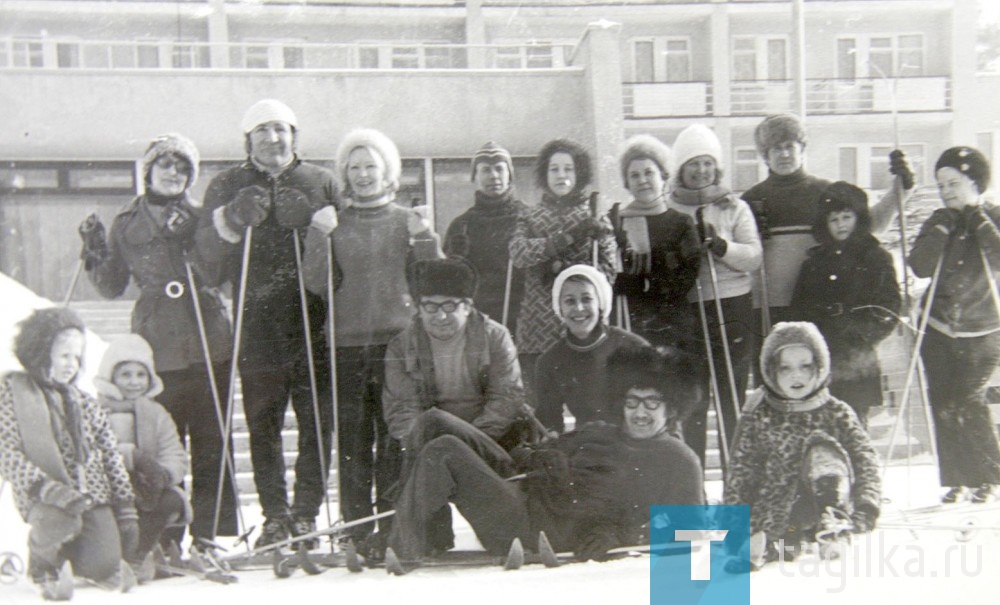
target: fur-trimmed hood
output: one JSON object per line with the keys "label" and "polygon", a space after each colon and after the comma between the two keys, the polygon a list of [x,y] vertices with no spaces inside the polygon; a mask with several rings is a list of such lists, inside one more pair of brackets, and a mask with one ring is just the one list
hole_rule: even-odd
{"label": "fur-trimmed hood", "polygon": [[144,364],[150,375],[150,389],[143,395],[151,399],[163,391],[163,382],[156,373],[152,349],[146,340],[138,334],[126,334],[111,341],[101,360],[94,382],[96,388],[99,393],[116,400],[123,400],[121,392],[111,379],[117,365],[124,362],[136,362]]}
{"label": "fur-trimmed hood", "polygon": [[817,327],[812,322],[778,322],[763,343],[760,358],[760,367],[764,383],[774,393],[781,393],[776,377],[776,365],[777,357],[781,350],[794,345],[805,346],[812,351],[816,362],[820,386],[825,387],[829,381],[831,361],[827,343]]}

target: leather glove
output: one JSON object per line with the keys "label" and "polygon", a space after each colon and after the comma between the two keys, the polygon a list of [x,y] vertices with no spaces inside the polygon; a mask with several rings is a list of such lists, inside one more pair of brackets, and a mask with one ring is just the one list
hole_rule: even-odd
{"label": "leather glove", "polygon": [[950,234],[954,231],[962,214],[959,211],[948,208],[939,208],[932,213],[925,223],[925,228],[929,229],[937,227],[943,229],[945,233]]}
{"label": "leather glove", "polygon": [[235,231],[241,231],[247,227],[256,226],[265,220],[270,210],[271,203],[268,191],[261,186],[253,185],[241,189],[233,200],[226,204],[223,214],[230,227]]}
{"label": "leather glove", "polygon": [[135,559],[138,548],[140,533],[138,521],[138,513],[132,504],[124,504],[118,506],[115,511],[117,524],[119,532],[122,554],[122,558],[128,561]]}
{"label": "leather glove", "polygon": [[703,247],[712,252],[718,259],[724,256],[728,247],[728,242],[717,234],[715,227],[710,223],[703,223],[702,242]]}
{"label": "leather glove", "polygon": [[463,224],[460,232],[455,234],[448,240],[446,253],[450,256],[468,257],[471,246],[471,242],[468,233],[468,228],[467,224]]}
{"label": "leather glove", "polygon": [[312,214],[310,226],[318,230],[326,236],[329,236],[337,227],[339,223],[336,209],[332,206],[325,206]]}
{"label": "leather glove", "polygon": [[75,489],[60,482],[52,480],[44,480],[39,490],[38,497],[40,502],[60,509],[73,516],[79,515],[90,508],[92,504],[91,498]]}
{"label": "leather glove", "polygon": [[906,190],[912,189],[915,182],[915,176],[903,151],[898,148],[890,152],[889,157],[890,165],[889,170],[892,175],[900,177],[903,188]]}
{"label": "leather glove", "polygon": [[874,529],[878,515],[877,511],[874,511],[871,507],[862,505],[857,508],[851,516],[854,533],[866,533],[870,532]]}
{"label": "leather glove", "polygon": [[80,258],[85,262],[85,269],[89,271],[104,262],[108,254],[105,228],[96,214],[90,214],[77,228],[83,242]]}
{"label": "leather glove", "polygon": [[309,225],[314,211],[310,204],[307,196],[301,191],[295,188],[284,187],[277,189],[274,200],[275,217],[279,224],[290,229],[300,229]]}
{"label": "leather glove", "polygon": [[583,537],[574,549],[574,553],[577,558],[582,561],[592,560],[597,561],[605,561],[608,557],[608,551],[618,546],[618,540],[611,530],[604,528],[595,528]]}
{"label": "leather glove", "polygon": [[771,235],[771,230],[768,213],[765,208],[763,200],[756,200],[750,203],[751,209],[758,228],[759,235],[762,240],[770,239]]}

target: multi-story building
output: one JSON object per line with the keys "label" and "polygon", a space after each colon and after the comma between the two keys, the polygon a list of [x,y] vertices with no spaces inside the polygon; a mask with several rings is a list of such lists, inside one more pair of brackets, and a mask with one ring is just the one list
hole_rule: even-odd
{"label": "multi-story building", "polygon": [[[74,270],[78,249],[74,226],[92,210],[107,219],[141,187],[135,165],[149,139],[162,132],[181,131],[196,140],[204,160],[199,193],[217,171],[243,158],[239,120],[245,108],[261,97],[277,97],[294,107],[301,123],[299,150],[305,159],[329,163],[340,136],[357,125],[379,128],[397,141],[406,160],[402,200],[431,203],[440,231],[472,202],[468,157],[483,141],[498,140],[517,156],[516,183],[529,204],[538,199],[530,177],[531,158],[545,141],[565,135],[591,147],[600,167],[597,182],[605,204],[626,198],[615,163],[619,144],[632,133],[651,132],[668,142],[695,120],[714,127],[728,152],[727,179],[739,191],[766,176],[751,139],[754,127],[767,114],[804,108],[810,130],[809,169],[875,190],[887,187],[887,153],[897,142],[909,155],[922,182],[931,183],[933,158],[958,140],[976,144],[998,158],[997,119],[982,110],[975,67],[975,0],[625,0],[617,3],[588,0],[351,0],[5,0],[0,9],[0,268],[45,296],[60,297]],[[95,295],[82,283],[78,297]],[[797,52],[800,31],[805,52]]]}

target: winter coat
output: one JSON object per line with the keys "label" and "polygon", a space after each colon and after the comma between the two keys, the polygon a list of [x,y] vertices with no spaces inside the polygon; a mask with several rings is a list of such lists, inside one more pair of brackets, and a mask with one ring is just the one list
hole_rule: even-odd
{"label": "winter coat", "polygon": [[603,537],[615,546],[649,543],[650,505],[700,505],[705,503],[702,469],[698,457],[683,441],[666,433],[647,439],[634,439],[624,435],[619,427],[601,422],[589,424],[541,446],[541,450],[553,450],[566,461],[567,473],[561,476],[540,469],[557,465],[539,464],[539,457],[521,448],[514,456],[522,471],[527,472],[528,509],[533,532],[544,531],[556,551],[575,551],[595,538]]}
{"label": "winter coat", "polygon": [[[551,307],[551,289],[555,278],[562,269],[577,263],[589,264],[593,262],[593,240],[585,238],[574,241],[562,251],[553,245],[555,238],[581,223],[590,213],[586,196],[557,198],[545,193],[541,202],[519,217],[509,247],[514,266],[525,270],[525,291],[518,317],[516,340],[519,354],[542,354],[560,338],[562,324]],[[599,268],[612,282],[615,275],[615,260],[617,247],[606,217],[601,220],[608,225],[608,235],[600,239],[598,257]]]}
{"label": "winter coat", "polygon": [[[965,337],[980,336],[1000,329],[1000,316],[991,289],[995,288],[1000,272],[1000,207],[991,204],[983,206],[982,210],[989,219],[975,227],[966,224],[959,212],[943,208],[936,211],[954,213],[955,225],[949,234],[930,219],[924,223],[909,256],[909,263],[918,277],[929,277],[933,275],[939,259],[943,258],[939,280],[932,303],[929,320],[930,326],[943,334],[953,337]],[[986,271],[984,256],[991,272]],[[925,295],[923,305],[928,304]]]}
{"label": "winter coat", "polygon": [[[749,205],[724,187],[712,186],[699,190],[691,190],[675,186],[667,200],[667,206],[688,216],[695,220],[699,208],[703,208],[702,219],[705,223],[713,225],[718,236],[727,241],[726,253],[721,257],[713,256],[718,282],[713,283],[709,264],[703,251],[698,277],[705,300],[730,298],[749,293],[751,289],[751,273],[759,268],[762,256],[760,237]],[[698,291],[693,287],[687,294],[687,302],[699,302]]]}
{"label": "winter coat", "polygon": [[[474,205],[464,213],[455,218],[449,226],[444,239],[444,251],[446,255],[463,257],[475,267],[479,275],[479,285],[473,300],[475,308],[497,321],[503,320],[510,243],[518,217],[526,213],[529,206],[514,198],[509,190],[500,198],[491,198],[477,191]],[[516,322],[524,290],[524,269],[512,268],[507,320],[506,325],[512,334],[516,334]]]}
{"label": "winter coat", "polygon": [[587,346],[576,344],[567,333],[539,358],[536,365],[536,416],[547,428],[561,433],[565,430],[563,414],[564,405],[573,414],[577,427],[589,422],[599,420],[618,425],[622,419],[620,409],[609,409],[607,396],[608,382],[607,359],[618,349],[636,346],[649,346],[648,342],[639,336],[614,327],[604,326],[604,335],[595,342]]}
{"label": "winter coat", "polygon": [[828,241],[811,249],[800,271],[790,305],[790,319],[813,322],[818,327],[828,344],[832,360],[830,389],[835,396],[860,410],[882,403],[881,372],[875,348],[893,329],[900,306],[900,291],[891,257],[869,233],[856,231],[845,243]]}
{"label": "winter coat", "polygon": [[[194,231],[202,211],[200,203],[185,196],[161,206],[150,203],[150,195],[143,195],[136,198],[119,212],[113,221],[108,240],[108,256],[88,269],[88,277],[101,295],[107,298],[116,298],[122,295],[131,280],[142,290],[132,312],[132,331],[143,336],[154,348],[158,371],[182,370],[194,365],[204,366],[204,355],[185,264],[194,245]],[[202,279],[196,266],[192,271],[199,291],[199,300],[212,360],[225,361],[232,357],[232,336],[230,324],[219,293]]]}
{"label": "winter coat", "polygon": [[428,336],[419,317],[414,317],[407,328],[391,340],[386,350],[385,377],[382,398],[383,411],[391,437],[402,440],[408,435],[416,418],[425,410],[436,407],[463,419],[493,438],[503,435],[513,420],[524,412],[524,391],[515,347],[507,329],[477,311],[472,311],[466,324],[465,363],[479,392],[478,400],[443,404],[436,396],[434,361]]}
{"label": "winter coat", "polygon": [[43,389],[23,372],[11,372],[0,378],[0,475],[11,485],[17,509],[25,521],[31,508],[37,501],[37,493],[43,480],[59,481],[90,497],[95,505],[110,505],[116,508],[131,507],[134,499],[127,470],[117,448],[117,442],[106,414],[94,399],[70,384],[65,390],[79,409],[79,425],[76,432],[82,436],[84,458],[80,459],[66,423],[72,415],[51,416],[52,410],[62,408],[62,396],[53,388]]}
{"label": "winter coat", "polygon": [[[295,365],[305,358],[303,323],[293,236],[297,230],[301,242],[309,228],[295,230],[282,226],[276,218],[282,189],[292,189],[302,193],[314,211],[335,203],[336,193],[333,174],[326,169],[295,159],[292,165],[279,175],[273,176],[260,170],[248,159],[240,165],[225,171],[214,177],[206,192],[203,212],[196,235],[197,253],[205,275],[212,285],[232,284],[234,293],[239,291],[242,267],[243,233],[234,234],[224,223],[221,209],[235,198],[242,189],[252,186],[262,187],[270,193],[271,209],[264,221],[253,229],[246,278],[246,294],[243,306],[242,348],[239,352],[241,367],[272,367],[276,364]],[[321,298],[307,292],[306,297],[312,342],[322,342],[322,330],[325,323],[326,307]]]}

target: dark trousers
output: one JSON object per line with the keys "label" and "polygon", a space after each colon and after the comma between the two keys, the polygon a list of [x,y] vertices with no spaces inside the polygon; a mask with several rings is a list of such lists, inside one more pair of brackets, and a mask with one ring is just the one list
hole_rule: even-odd
{"label": "dark trousers", "polygon": [[[400,461],[399,445],[389,437],[381,406],[386,345],[364,347],[340,347],[336,348],[338,406],[338,451],[340,467],[340,500],[341,512],[346,522],[373,515],[372,493],[375,489],[375,505],[380,512],[392,509],[392,503],[385,497],[386,491],[397,481]],[[374,530],[374,524],[365,524],[354,529],[351,533],[356,542],[362,540]],[[386,529],[390,522],[380,523]]]}
{"label": "dark trousers", "polygon": [[[752,305],[750,293],[721,300],[723,315],[732,362],[732,370],[736,385],[737,401],[733,401],[730,385],[730,375],[723,348],[718,314],[714,300],[705,300],[704,307],[708,326],[720,400],[725,436],[720,431],[719,440],[725,438],[730,445],[735,434],[738,415],[744,402],[752,350],[751,336],[752,326]],[[683,439],[698,455],[704,468],[705,461],[707,413],[713,387],[706,382],[705,391],[699,406],[683,423]],[[703,361],[703,375],[711,381],[703,334],[697,349]],[[695,314],[700,313],[696,302],[692,309]]]}
{"label": "dark trousers", "polygon": [[[324,477],[323,470],[329,471],[332,442],[332,406],[328,357],[315,350],[317,400],[320,420],[319,431],[322,441],[318,440],[308,366],[304,354],[294,363],[264,367],[240,368],[244,407],[250,433],[251,456],[254,472],[254,479],[264,516],[271,519],[281,518],[290,514],[304,518],[315,518],[325,497],[324,490],[328,476]],[[283,428],[289,400],[296,416],[298,435],[294,485],[294,503],[289,507],[285,475],[286,469],[281,432]]]}
{"label": "dark trousers", "polygon": [[[191,461],[193,518],[191,532],[193,536],[214,539],[212,530],[219,484],[219,474],[222,463],[223,438],[219,426],[218,413],[224,418],[228,391],[229,362],[218,362],[213,365],[222,410],[217,410],[213,398],[208,373],[203,364],[190,366],[186,369],[158,373],[164,384],[164,390],[156,399],[171,415],[177,427],[181,442],[188,446]],[[217,534],[234,537],[238,532],[236,500],[228,470],[222,481],[222,501]],[[183,537],[183,528],[166,532],[169,539],[179,542]]]}
{"label": "dark trousers", "polygon": [[[434,523],[443,508],[453,502],[472,527],[481,544],[491,553],[499,555],[506,553],[513,539],[519,536],[524,544],[532,544],[527,496],[521,489],[519,483],[504,480],[513,473],[513,461],[502,449],[498,452],[470,432],[463,436],[445,435],[433,439],[420,450],[410,474],[396,503],[396,518],[389,537],[389,544],[403,560],[418,560],[428,554],[432,543]],[[471,444],[462,439],[472,439]]]}
{"label": "dark trousers", "polygon": [[1000,332],[972,338],[952,338],[928,327],[921,349],[921,356],[925,367],[939,460],[940,481],[943,486],[979,486],[983,484],[1000,484],[1000,448],[996,432],[986,400],[987,384],[1000,359]]}
{"label": "dark trousers", "polygon": [[38,502],[30,509],[27,520],[31,528],[29,534],[29,574],[36,577],[42,574],[54,574],[65,560],[69,560],[75,575],[99,581],[108,578],[118,570],[122,554],[117,523],[109,505],[97,506],[79,515],[69,515],[59,508]]}

